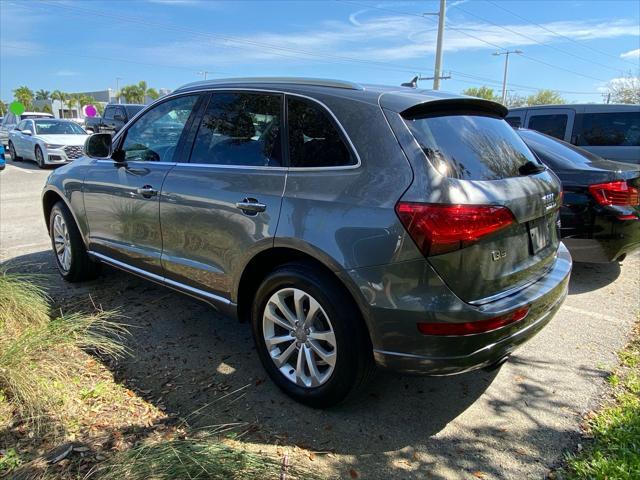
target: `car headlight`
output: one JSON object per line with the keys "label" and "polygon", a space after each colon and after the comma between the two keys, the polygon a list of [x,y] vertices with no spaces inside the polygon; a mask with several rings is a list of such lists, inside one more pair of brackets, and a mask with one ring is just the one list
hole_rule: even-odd
{"label": "car headlight", "polygon": [[46,148],[51,149],[60,149],[64,147],[64,145],[49,144],[45,144]]}

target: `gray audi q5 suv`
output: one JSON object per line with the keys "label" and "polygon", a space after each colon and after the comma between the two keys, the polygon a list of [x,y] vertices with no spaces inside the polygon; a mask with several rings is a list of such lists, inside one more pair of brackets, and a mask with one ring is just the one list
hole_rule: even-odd
{"label": "gray audi q5 suv", "polygon": [[556,234],[561,184],[538,160],[503,119],[508,110],[490,101],[416,89],[373,86],[328,80],[271,78],[206,81],[186,85],[142,110],[117,135],[95,134],[86,141],[84,157],[51,173],[43,193],[43,206],[58,269],[66,280],[75,282],[95,277],[100,262],[111,265],[209,302],[223,312],[250,321],[259,357],[274,382],[294,399],[319,408],[342,401],[368,378],[375,365],[407,372],[446,375],[496,365],[548,323],[566,296],[572,260]]}

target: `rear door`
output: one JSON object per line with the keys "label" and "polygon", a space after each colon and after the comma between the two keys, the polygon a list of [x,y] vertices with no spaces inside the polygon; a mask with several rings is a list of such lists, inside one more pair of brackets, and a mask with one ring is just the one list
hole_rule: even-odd
{"label": "rear door", "polygon": [[526,121],[526,128],[532,129],[565,141],[570,142],[575,118],[575,110],[566,108],[545,108],[543,109],[534,109],[528,110]]}
{"label": "rear door", "polygon": [[630,110],[617,112],[588,112],[578,115],[573,134],[572,143],[606,159],[640,164],[640,107],[634,111]]}
{"label": "rear door", "polygon": [[406,214],[399,210],[400,217],[408,231],[414,230],[413,239],[436,271],[456,294],[465,301],[483,303],[538,279],[553,261],[559,244],[556,228],[559,204],[560,184],[556,177],[539,162],[516,133],[500,116],[485,109],[475,111],[467,105],[462,109],[453,101],[439,110],[427,103],[423,108],[411,109],[401,115],[402,125],[393,120],[392,125],[396,132],[404,126],[412,136],[398,135],[415,171],[414,183],[400,200],[406,207]]}
{"label": "rear door", "polygon": [[116,124],[117,122],[115,118],[119,111],[117,106],[113,105],[109,105],[104,109],[104,114],[102,120],[99,125],[99,131],[102,133],[109,133],[113,135],[116,131]]}
{"label": "rear door", "polygon": [[235,275],[257,251],[272,246],[280,213],[286,174],[282,150],[283,95],[275,93],[240,91],[214,91],[210,96],[206,110],[195,135],[189,163],[177,165],[167,177],[162,190],[160,206],[160,217],[163,240],[162,260],[167,281],[226,297],[230,295]]}

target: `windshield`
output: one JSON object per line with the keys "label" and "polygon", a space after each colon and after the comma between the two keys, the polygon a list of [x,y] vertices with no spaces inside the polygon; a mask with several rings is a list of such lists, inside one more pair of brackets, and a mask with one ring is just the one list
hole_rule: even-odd
{"label": "windshield", "polygon": [[71,134],[86,135],[86,132],[79,126],[76,123],[57,120],[38,120],[34,122],[36,127],[36,133],[44,135],[59,134]]}
{"label": "windshield", "polygon": [[522,167],[530,163],[539,166],[540,164],[523,141],[506,121],[497,117],[472,115],[450,115],[405,119],[405,122],[426,156],[437,170],[443,175],[459,179],[476,180],[494,180],[523,175]]}

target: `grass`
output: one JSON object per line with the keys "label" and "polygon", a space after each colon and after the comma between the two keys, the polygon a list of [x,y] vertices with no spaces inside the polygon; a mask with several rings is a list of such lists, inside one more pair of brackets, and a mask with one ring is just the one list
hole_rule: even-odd
{"label": "grass", "polygon": [[51,318],[49,300],[41,288],[29,277],[1,271],[0,276],[0,393],[10,404],[21,421],[26,422],[34,433],[40,433],[60,424],[60,417],[64,414],[65,398],[76,395],[69,379],[78,368],[73,356],[68,355],[69,349],[89,349],[104,355],[118,356],[126,351],[120,339],[126,332],[123,326],[110,320],[112,314],[101,311],[91,314],[72,313]]}
{"label": "grass", "polygon": [[567,460],[567,469],[565,477],[569,479],[586,479],[631,480],[640,478],[640,322],[635,329],[633,338],[629,345],[619,353],[620,365],[608,380],[613,390],[613,398],[607,405],[590,417],[587,423],[587,431],[593,438],[593,442],[582,452],[576,455],[570,455]]}
{"label": "grass", "polygon": [[283,461],[276,458],[248,452],[228,441],[221,438],[218,432],[200,430],[189,437],[179,435],[170,439],[156,439],[144,442],[115,456],[105,464],[95,469],[89,478],[103,480],[171,480],[175,479],[212,480],[279,479],[282,472],[286,472],[287,480],[302,479],[320,479],[318,475],[307,469],[297,466],[283,466]]}

